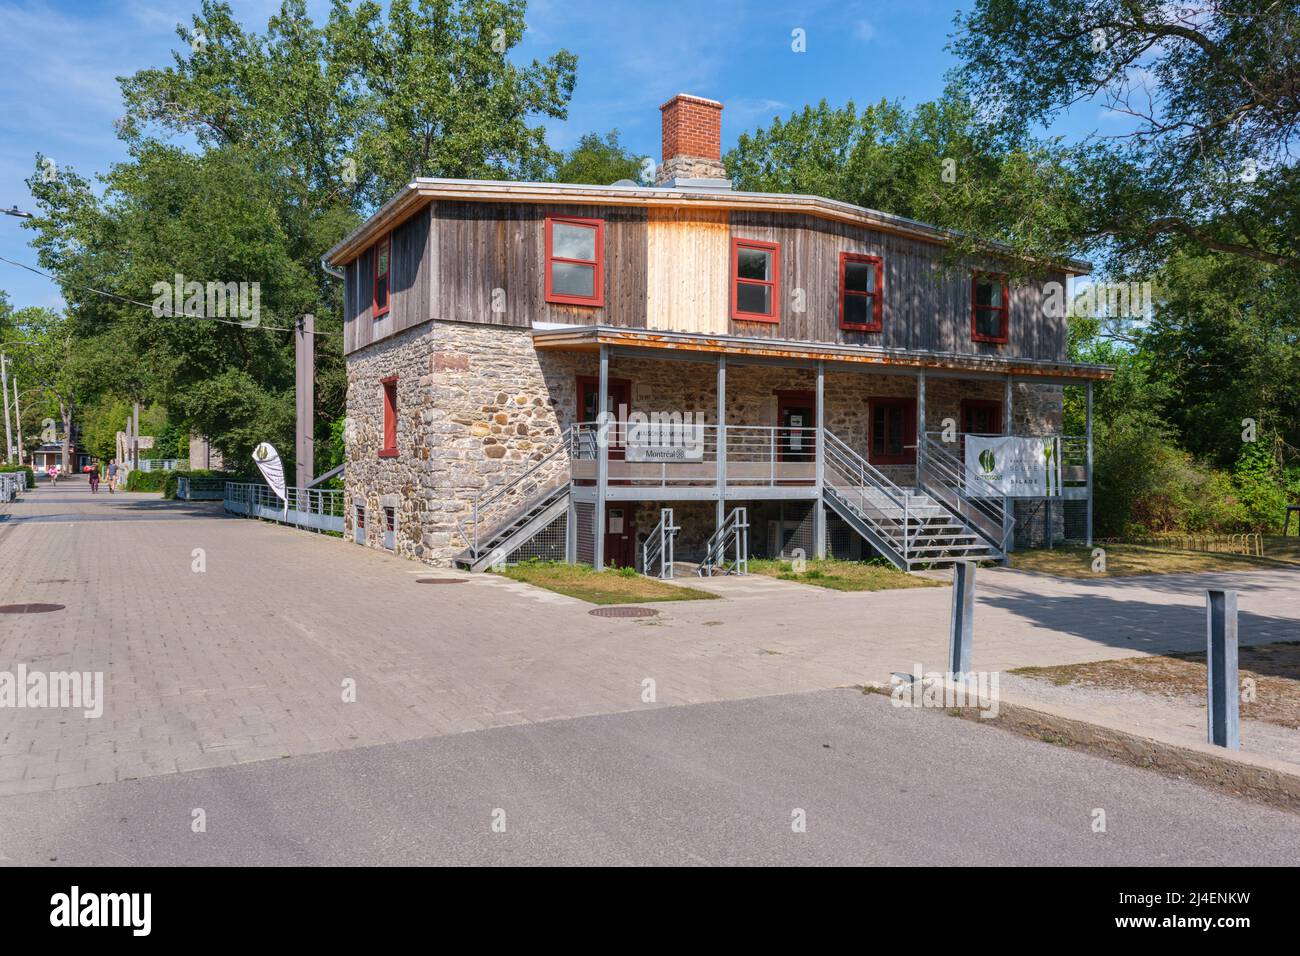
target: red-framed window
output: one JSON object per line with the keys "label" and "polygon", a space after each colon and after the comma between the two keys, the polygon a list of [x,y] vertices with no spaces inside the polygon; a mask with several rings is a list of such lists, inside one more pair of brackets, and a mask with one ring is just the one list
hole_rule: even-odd
{"label": "red-framed window", "polygon": [[971,337],[973,341],[1007,343],[1009,336],[1007,274],[976,271],[971,278]]}
{"label": "red-framed window", "polygon": [[1003,412],[1002,403],[996,400],[976,399],[963,399],[960,404],[962,432],[970,434],[999,435],[1003,433]]}
{"label": "red-framed window", "polygon": [[916,460],[916,407],[914,399],[904,398],[883,397],[869,399],[869,460],[874,464],[914,464]]}
{"label": "red-framed window", "polygon": [[397,389],[398,377],[394,376],[380,380],[383,392],[383,446],[379,453],[379,457],[394,457],[398,456],[397,441]]}
{"label": "red-framed window", "polygon": [[387,313],[390,306],[391,242],[391,232],[375,243],[372,257],[373,277],[372,318],[378,318]]}
{"label": "red-framed window", "polygon": [[880,257],[870,255],[841,252],[839,264],[839,281],[840,295],[839,312],[841,329],[860,331],[882,331],[882,304],[883,276],[882,261]]}
{"label": "red-framed window", "polygon": [[545,219],[545,299],[549,302],[603,307],[604,287],[603,275],[604,257],[604,220],[551,216]]}
{"label": "red-framed window", "polygon": [[778,305],[780,298],[780,248],[777,243],[745,239],[733,239],[731,247],[732,304],[731,319],[741,321],[779,322]]}

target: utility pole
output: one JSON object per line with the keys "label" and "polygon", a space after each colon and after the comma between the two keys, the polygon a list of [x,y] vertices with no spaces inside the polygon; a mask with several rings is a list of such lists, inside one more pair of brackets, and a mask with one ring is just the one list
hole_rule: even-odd
{"label": "utility pole", "polygon": [[12,463],[13,445],[9,407],[9,391],[6,367],[6,355],[0,351],[0,391],[3,391],[4,400],[3,404],[4,408],[6,449],[5,460],[7,465]]}
{"label": "utility pole", "polygon": [[138,470],[140,466],[139,449],[139,403],[137,400],[133,405],[132,440],[131,452],[132,456],[132,466],[133,470]]}
{"label": "utility pole", "polygon": [[24,454],[19,401],[19,393],[16,372],[12,380],[14,399],[15,428],[17,440],[17,450],[18,464],[22,465],[24,462]]}
{"label": "utility pole", "polygon": [[314,315],[307,314],[297,319],[295,331],[296,409],[295,455],[296,471],[296,484],[299,489],[305,489],[313,479],[314,463]]}

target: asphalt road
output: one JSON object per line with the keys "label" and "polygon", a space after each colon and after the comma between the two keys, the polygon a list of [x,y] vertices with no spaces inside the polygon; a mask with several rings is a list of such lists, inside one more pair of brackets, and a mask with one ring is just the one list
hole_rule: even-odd
{"label": "asphalt road", "polygon": [[[7,864],[568,864],[1293,865],[1300,857],[1300,816],[1261,807],[1177,781],[934,712],[895,710],[886,698],[831,690],[545,722],[0,799],[0,862]],[[195,809],[203,810],[207,832],[192,832]],[[1094,831],[1095,810],[1105,810],[1106,832]],[[807,830],[796,833],[791,823],[801,809]]]}

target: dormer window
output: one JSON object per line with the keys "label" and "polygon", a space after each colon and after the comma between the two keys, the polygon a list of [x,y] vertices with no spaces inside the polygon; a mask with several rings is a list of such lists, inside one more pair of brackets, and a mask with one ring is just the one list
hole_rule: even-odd
{"label": "dormer window", "polygon": [[547,217],[545,221],[545,253],[546,259],[545,300],[554,303],[603,307],[603,237],[604,221],[600,219],[587,219],[560,217]]}
{"label": "dormer window", "polygon": [[976,272],[972,278],[972,340],[981,342],[1004,343],[1008,342],[1008,296],[1007,275],[1002,273]]}
{"label": "dormer window", "polygon": [[387,313],[390,305],[391,234],[390,233],[376,243],[373,253],[373,305],[372,318],[378,318]]}
{"label": "dormer window", "polygon": [[780,296],[780,250],[778,244],[756,240],[732,239],[732,320],[779,323],[777,308]]}

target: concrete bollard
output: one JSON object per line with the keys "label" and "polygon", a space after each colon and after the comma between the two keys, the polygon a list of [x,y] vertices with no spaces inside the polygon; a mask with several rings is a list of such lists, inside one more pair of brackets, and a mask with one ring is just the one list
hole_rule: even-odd
{"label": "concrete bollard", "polygon": [[1207,694],[1207,738],[1209,743],[1231,749],[1240,749],[1239,727],[1238,662],[1238,627],[1237,594],[1235,590],[1213,590],[1206,591],[1207,653],[1208,685]]}
{"label": "concrete bollard", "polygon": [[971,671],[972,661],[973,620],[976,563],[967,561],[954,562],[952,592],[952,609],[950,625],[949,671],[956,678]]}

